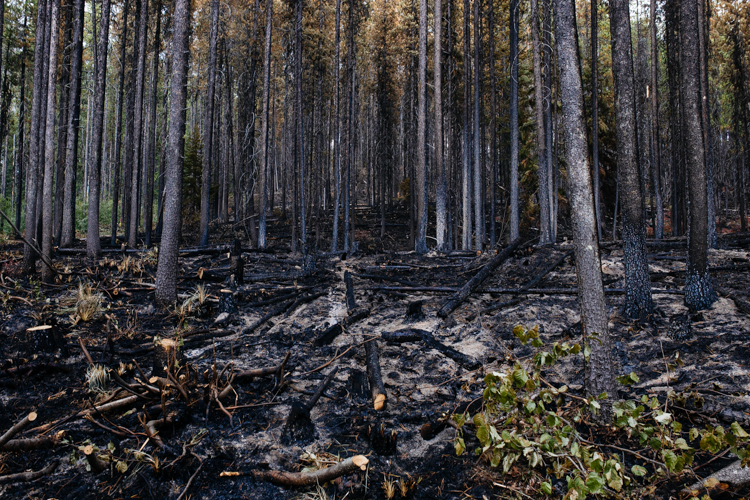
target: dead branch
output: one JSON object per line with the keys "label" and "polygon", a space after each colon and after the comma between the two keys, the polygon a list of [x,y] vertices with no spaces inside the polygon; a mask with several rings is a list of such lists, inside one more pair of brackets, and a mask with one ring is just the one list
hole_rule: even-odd
{"label": "dead branch", "polygon": [[453,311],[461,305],[473,292],[479,288],[482,284],[492,273],[496,269],[511,256],[521,243],[520,237],[513,241],[513,242],[494,257],[451,298],[443,305],[438,314],[441,318],[445,318]]}
{"label": "dead branch", "polygon": [[241,381],[239,380],[249,381],[257,377],[272,375],[276,375],[278,380],[282,380],[285,367],[290,357],[290,352],[288,352],[283,360],[279,365],[263,368],[254,369],[237,372],[234,377],[234,380]]}
{"label": "dead branch", "polygon": [[57,460],[53,462],[43,469],[38,471],[32,471],[1,476],[0,477],[0,484],[18,482],[25,482],[32,481],[45,476],[53,472],[56,468],[58,464]]}
{"label": "dead branch", "polygon": [[16,435],[19,433],[32,422],[36,420],[37,416],[36,412],[32,412],[27,415],[20,421],[13,426],[0,437],[0,449],[7,443]]}
{"label": "dead branch", "polygon": [[0,450],[12,452],[24,451],[36,449],[43,449],[52,448],[56,445],[58,440],[56,437],[41,436],[39,437],[31,438],[13,439],[4,444],[0,449]]}
{"label": "dead branch", "polygon": [[379,362],[379,356],[377,340],[365,343],[367,366],[367,370],[373,402],[373,406],[375,410],[385,410],[387,401],[387,394],[382,379],[381,370]]}
{"label": "dead branch", "polygon": [[330,467],[314,471],[306,472],[293,473],[281,471],[254,471],[253,475],[258,480],[266,481],[279,486],[292,487],[302,487],[325,483],[358,470],[365,471],[369,462],[365,456],[357,455],[336,464]]}

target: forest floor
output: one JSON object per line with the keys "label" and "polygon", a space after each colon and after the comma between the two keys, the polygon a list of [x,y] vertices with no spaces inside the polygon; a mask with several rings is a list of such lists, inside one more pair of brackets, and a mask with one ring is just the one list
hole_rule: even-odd
{"label": "forest floor", "polygon": [[[482,397],[484,374],[507,369],[516,360],[530,357],[535,349],[520,342],[511,332],[516,325],[538,326],[542,342],[575,341],[579,318],[571,244],[548,247],[521,246],[476,292],[444,321],[435,314],[452,293],[424,287],[459,288],[492,257],[464,252],[420,255],[406,251],[374,251],[380,227],[356,232],[362,254],[306,257],[290,254],[280,241],[267,252],[245,251],[245,285],[234,285],[229,277],[228,245],[209,253],[187,250],[180,258],[179,306],[167,312],[153,306],[155,253],[107,251],[101,261],[92,264],[73,251],[57,256],[63,282],[47,286],[17,275],[21,246],[11,241],[0,249],[0,435],[32,411],[40,416],[15,438],[51,437],[36,449],[0,453],[0,483],[6,475],[53,466],[55,470],[35,481],[0,484],[0,498],[203,498],[208,499],[389,498],[384,482],[395,485],[394,499],[536,498],[538,486],[517,466],[504,476],[470,452],[457,457],[454,446],[456,430],[449,426],[423,438],[425,424],[435,425],[443,414]],[[725,296],[699,315],[688,315],[681,294],[685,264],[684,241],[651,248],[650,267],[657,313],[641,324],[620,317],[623,281],[622,251],[618,245],[604,245],[602,259],[617,375],[635,372],[641,380],[620,392],[622,399],[651,395],[664,401],[669,389],[680,395],[681,407],[673,402],[675,415],[699,425],[740,423],[750,429],[750,317]],[[155,341],[180,335],[179,378],[187,393],[183,395],[173,385],[107,413],[83,412],[111,397],[118,386],[111,380],[105,392],[92,392],[80,340],[96,362],[114,369],[128,389],[119,389],[118,399],[141,387],[155,365]],[[368,468],[318,488],[287,489],[257,479],[254,470],[297,471],[334,458],[367,455]],[[750,251],[730,242],[709,253],[715,283],[736,293],[749,293]],[[654,497],[666,498],[733,461],[728,454],[703,466],[712,457],[698,451],[692,472],[658,481]],[[388,406],[376,412],[367,385],[365,343],[376,344]],[[573,355],[546,371],[545,378],[555,384],[568,384],[572,394],[582,395],[582,357]],[[310,422],[291,433],[285,424],[294,401],[307,401],[334,367],[339,371],[310,413]],[[386,342],[382,335],[406,329],[425,330],[450,351],[437,350],[420,342]],[[89,443],[114,459],[103,473],[89,472],[82,449]],[[344,272],[351,272],[357,311],[370,311],[363,319],[349,323]],[[534,286],[538,293],[512,294],[556,261],[561,262]],[[282,373],[253,377],[243,371],[280,365],[288,354]],[[347,325],[329,344],[315,340],[336,322]],[[407,318],[407,306],[421,300],[423,316]],[[481,314],[484,307],[519,298],[498,310]],[[736,498],[748,492],[728,490],[725,498]],[[233,376],[227,396],[215,398]],[[84,318],[85,302],[92,303],[91,318]],[[38,325],[53,325],[52,330],[28,330]],[[467,437],[467,449],[473,450],[478,442]],[[157,437],[148,423],[158,422]],[[277,222],[279,236],[286,229]]]}

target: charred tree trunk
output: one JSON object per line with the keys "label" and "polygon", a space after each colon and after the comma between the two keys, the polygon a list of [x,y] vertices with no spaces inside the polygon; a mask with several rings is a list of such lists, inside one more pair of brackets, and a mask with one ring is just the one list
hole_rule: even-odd
{"label": "charred tree trunk", "polygon": [[87,256],[91,259],[97,258],[101,253],[101,246],[99,234],[99,213],[101,172],[103,160],[103,150],[102,145],[104,133],[104,124],[106,81],[109,34],[110,0],[102,0],[101,17],[98,45],[98,49],[94,93],[94,105],[92,131],[92,140],[93,154],[89,156],[90,163],[88,168],[89,182],[89,201],[87,231]]}
{"label": "charred tree trunk", "polygon": [[519,235],[519,192],[518,179],[519,157],[518,90],[518,64],[519,6],[519,0],[510,0],[510,177],[510,240],[515,240]]}
{"label": "charred tree trunk", "polygon": [[[162,10],[161,0],[156,0],[155,13],[156,20],[154,46],[152,74],[152,93],[150,107],[150,113],[148,137],[148,150],[145,169],[146,169],[146,177],[144,199],[144,221],[145,243],[146,247],[150,247],[152,234],[153,222],[153,207],[154,181],[156,150],[156,127],[157,117],[159,57],[160,53],[161,9]],[[161,162],[165,161],[162,157]]]}
{"label": "charred tree trunk", "polygon": [[463,141],[462,150],[463,154],[462,189],[462,203],[463,207],[462,218],[463,225],[462,234],[462,250],[470,250],[472,245],[471,192],[471,149],[470,145],[472,140],[471,127],[472,122],[471,117],[471,54],[470,47],[471,41],[470,20],[471,10],[469,0],[464,0],[464,42],[463,47],[464,93],[464,108]]}
{"label": "charred tree trunk", "polygon": [[685,289],[685,304],[692,310],[700,310],[708,308],[717,298],[710,280],[708,269],[708,216],[705,150],[701,119],[700,88],[700,46],[698,34],[698,11],[701,7],[699,0],[680,0],[680,93],[684,110],[683,114],[686,139],[685,148],[687,164],[690,207],[688,214],[688,262]]}
{"label": "charred tree trunk", "polygon": [[186,89],[189,53],[190,0],[175,0],[173,23],[171,91],[168,149],[172,154],[167,155],[166,187],[164,225],[159,254],[156,281],[156,301],[163,305],[172,304],[176,299],[177,269],[179,253],[179,238],[181,218],[182,184],[182,177],[186,108]]}
{"label": "charred tree trunk", "polygon": [[591,41],[592,103],[592,160],[594,207],[597,226],[597,231],[598,241],[602,240],[601,218],[600,195],[599,149],[599,129],[598,106],[598,5],[597,0],[591,0]]}
{"label": "charred tree trunk", "polygon": [[78,157],[78,144],[80,120],[83,37],[84,13],[84,0],[75,0],[73,8],[73,32],[70,76],[68,124],[68,133],[66,139],[64,195],[62,226],[60,238],[60,246],[64,248],[72,245],[75,238],[75,198]]}
{"label": "charred tree trunk", "polygon": [[624,311],[626,316],[632,318],[643,318],[653,310],[645,242],[646,235],[644,189],[638,144],[635,88],[629,12],[629,2],[625,0],[613,0],[610,5],[610,19],[612,38],[613,72],[615,87],[615,99],[617,154],[618,167],[621,174],[621,187],[623,191],[622,208],[626,298]]}
{"label": "charred tree trunk", "polygon": [[333,91],[334,95],[333,140],[333,154],[335,185],[335,189],[333,211],[333,223],[331,247],[331,252],[336,252],[338,248],[340,207],[341,201],[341,182],[340,139],[340,29],[341,7],[341,0],[336,0],[336,10],[334,44],[334,87]]}
{"label": "charred tree trunk", "polygon": [[267,185],[269,168],[269,115],[270,93],[270,76],[272,33],[273,0],[266,0],[266,18],[264,52],[264,71],[261,138],[261,163],[259,175],[259,197],[260,201],[258,246],[262,249],[266,247],[266,226],[268,189]]}
{"label": "charred tree trunk", "polygon": [[438,174],[436,189],[436,238],[438,251],[447,251],[447,215],[446,208],[447,182],[445,168],[443,122],[442,75],[442,0],[435,0],[434,13],[434,42],[435,46],[434,73],[434,81],[435,135],[434,139],[436,164]]}
{"label": "charred tree trunk", "polygon": [[653,187],[655,196],[656,214],[656,219],[654,235],[655,239],[662,239],[664,226],[664,213],[661,186],[661,161],[659,115],[658,72],[658,53],[656,19],[656,0],[651,0],[650,5],[650,26],[651,48],[651,167]]}
{"label": "charred tree trunk", "polygon": [[[574,232],[576,271],[584,341],[590,346],[591,352],[585,367],[585,384],[587,393],[596,396],[605,391],[613,400],[618,396],[612,366],[612,354],[608,329],[608,318],[603,289],[600,258],[597,244],[596,225],[590,170],[588,163],[586,131],[583,109],[583,95],[575,18],[575,5],[573,0],[555,0],[556,38],[560,64],[560,86],[565,139],[565,156],[568,169],[568,188]],[[594,335],[598,337],[590,341],[585,338]]]}
{"label": "charred tree trunk", "polygon": [[426,94],[427,50],[427,0],[420,0],[418,55],[419,59],[418,68],[418,112],[416,183],[418,232],[415,244],[416,253],[427,253],[426,237],[427,229],[427,176],[426,127]]}
{"label": "charred tree trunk", "polygon": [[211,17],[209,43],[207,85],[203,126],[203,150],[201,184],[200,219],[200,246],[208,245],[209,232],[211,175],[214,143],[213,139],[214,119],[214,104],[216,72],[219,0],[211,0]]}
{"label": "charred tree trunk", "polygon": [[539,21],[538,0],[531,0],[531,19],[534,83],[534,96],[535,100],[538,168],[538,191],[540,215],[540,237],[538,242],[542,245],[552,243],[551,236],[550,205],[549,192],[548,157],[545,122],[544,106],[541,43],[539,29]]}

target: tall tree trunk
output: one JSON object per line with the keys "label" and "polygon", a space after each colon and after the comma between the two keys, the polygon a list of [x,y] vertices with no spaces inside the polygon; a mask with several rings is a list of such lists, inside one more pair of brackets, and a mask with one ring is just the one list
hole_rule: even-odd
{"label": "tall tree trunk", "polygon": [[259,220],[259,228],[258,245],[261,249],[266,247],[266,220],[268,208],[267,207],[269,161],[269,117],[270,95],[270,76],[272,37],[273,0],[266,0],[266,18],[264,52],[264,78],[263,85],[262,124],[260,141],[261,143],[261,164],[259,174],[259,197],[260,201]]}
{"label": "tall tree trunk", "polygon": [[497,238],[496,229],[496,201],[498,170],[497,120],[497,96],[495,68],[495,47],[496,41],[494,19],[494,0],[489,0],[488,5],[489,10],[488,23],[490,90],[490,133],[489,137],[490,143],[491,179],[490,188],[491,192],[490,209],[490,236],[489,240],[490,248],[495,248]]}
{"label": "tall tree trunk", "polygon": [[471,174],[472,170],[471,161],[471,142],[472,138],[471,129],[471,53],[470,49],[471,39],[470,23],[471,7],[469,0],[464,0],[464,39],[463,54],[464,76],[464,109],[463,142],[462,200],[463,208],[462,219],[463,223],[462,242],[462,250],[470,250],[472,245],[471,194]]}
{"label": "tall tree trunk", "polygon": [[174,0],[172,52],[172,62],[170,112],[168,143],[168,150],[171,154],[167,155],[166,189],[163,231],[158,259],[155,294],[157,302],[164,306],[173,304],[177,298],[177,271],[179,252],[179,238],[181,221],[182,177],[186,111],[186,91],[189,51],[190,0]]}
{"label": "tall tree trunk", "polygon": [[738,27],[740,22],[736,19],[730,31],[730,39],[733,45],[732,56],[734,67],[734,104],[733,108],[734,136],[737,161],[736,186],[735,190],[738,204],[740,220],[740,227],[743,232],[747,230],[745,187],[745,166],[750,159],[750,134],[748,128],[748,111],[747,76],[744,61],[744,45]]}
{"label": "tall tree trunk", "polygon": [[[42,115],[42,103],[46,89],[43,85],[46,54],[45,35],[48,31],[47,26],[47,0],[39,0],[37,6],[37,16],[35,38],[33,83],[29,149],[29,162],[26,171],[26,208],[25,237],[29,242],[36,238],[37,226],[37,196],[40,161],[40,138]],[[24,244],[22,271],[27,276],[35,273],[36,254],[30,245]]]}
{"label": "tall tree trunk", "polygon": [[[144,221],[145,243],[146,247],[150,247],[152,234],[153,222],[153,209],[154,181],[156,150],[156,126],[157,122],[158,80],[160,53],[161,11],[162,9],[161,0],[156,0],[155,11],[156,22],[154,44],[152,76],[152,90],[149,125],[148,140],[148,146],[146,162],[146,175],[144,209]],[[162,157],[161,161],[165,161]]]}
{"label": "tall tree trunk", "polygon": [[140,180],[140,174],[143,167],[144,123],[144,115],[143,110],[146,64],[147,29],[148,23],[148,0],[137,0],[140,4],[137,27],[138,31],[138,51],[134,111],[134,159],[132,171],[132,181],[131,185],[132,193],[130,211],[130,223],[128,235],[128,244],[131,248],[135,248],[137,244],[137,235],[142,188]]}
{"label": "tall tree trunk", "polygon": [[435,0],[434,11],[434,42],[435,46],[434,63],[434,81],[435,135],[434,139],[436,164],[438,175],[436,190],[436,238],[438,251],[445,251],[447,247],[447,218],[446,206],[447,182],[445,168],[443,122],[442,75],[442,24],[443,20],[442,9],[442,0]]}
{"label": "tall tree trunk", "polygon": [[585,343],[590,347],[591,351],[585,366],[584,377],[586,393],[596,396],[604,392],[612,399],[616,399],[617,393],[613,370],[611,343],[608,331],[608,315],[604,297],[600,259],[597,242],[596,225],[590,170],[588,163],[586,131],[583,107],[583,96],[575,19],[575,0],[555,0],[556,38],[560,64],[560,84],[563,120],[566,125],[563,129],[565,137],[565,155],[568,172],[568,195],[570,200],[581,320]]}
{"label": "tall tree trunk", "polygon": [[518,91],[518,74],[519,58],[518,46],[519,24],[519,0],[510,0],[510,127],[510,240],[513,241],[519,237],[519,187],[518,179],[519,157]]}
{"label": "tall tree trunk", "polygon": [[338,247],[340,207],[341,203],[341,185],[340,120],[340,30],[341,6],[341,0],[336,0],[336,10],[334,44],[334,91],[333,144],[334,149],[333,153],[335,186],[332,236],[331,247],[331,252],[336,252]]}
{"label": "tall tree trunk", "polygon": [[[21,225],[22,199],[24,174],[25,144],[26,107],[26,62],[27,56],[26,43],[24,43],[21,54],[22,59],[21,61],[19,106],[18,123],[18,147],[16,151],[14,182],[15,220],[15,226],[20,229]],[[24,12],[24,18],[22,30],[24,41],[26,37],[27,18]]]}
{"label": "tall tree trunk", "polygon": [[72,58],[71,62],[69,95],[68,131],[66,144],[63,216],[60,243],[61,248],[72,246],[75,238],[75,211],[76,181],[78,161],[78,145],[80,122],[82,63],[84,13],[85,7],[84,0],[75,0],[73,8],[73,45],[71,53]]}
{"label": "tall tree trunk", "polygon": [[427,229],[427,176],[426,127],[426,90],[427,48],[427,0],[420,0],[418,51],[418,108],[417,113],[418,117],[417,144],[416,184],[418,232],[415,244],[416,253],[427,253],[426,237]]}
{"label": "tall tree trunk", "polygon": [[211,0],[211,17],[209,43],[207,85],[203,127],[203,151],[201,185],[200,220],[200,246],[208,245],[210,210],[210,199],[211,175],[213,155],[214,103],[216,72],[216,63],[217,55],[216,51],[218,31],[219,0]]}
{"label": "tall tree trunk", "polygon": [[303,0],[297,0],[296,11],[296,23],[295,27],[296,41],[296,68],[295,72],[296,86],[297,128],[298,154],[300,174],[299,180],[300,198],[300,235],[302,246],[302,251],[305,255],[308,249],[307,244],[306,209],[306,170],[304,124],[303,92],[302,83],[302,59],[303,55],[302,36],[302,20]]}
{"label": "tall tree trunk", "polygon": [[483,250],[485,231],[485,226],[483,210],[483,192],[482,187],[483,183],[482,138],[481,116],[482,90],[481,80],[483,71],[481,48],[481,0],[474,0],[474,126],[473,140],[474,158],[473,180],[475,241],[474,248],[479,251]]}
{"label": "tall tree trunk", "polygon": [[[54,244],[60,245],[62,225],[62,216],[64,200],[65,171],[67,134],[71,131],[68,125],[68,116],[70,112],[70,102],[68,90],[71,84],[71,64],[73,45],[72,41],[73,35],[73,18],[74,14],[72,2],[68,2],[68,5],[61,5],[62,11],[60,16],[63,27],[63,35],[61,63],[60,97],[57,133],[58,150],[54,186],[53,226],[52,231]],[[0,139],[5,134],[6,114],[5,102],[0,113]],[[7,73],[4,77],[4,85],[7,78]]]}
{"label": "tall tree trunk", "polygon": [[651,0],[650,5],[650,27],[651,49],[651,164],[652,180],[654,188],[656,211],[655,239],[663,239],[664,219],[664,213],[661,186],[661,170],[660,166],[661,160],[660,143],[658,85],[658,52],[656,18],[656,0]]}
{"label": "tall tree trunk", "polygon": [[551,0],[542,0],[542,10],[543,25],[542,42],[544,78],[543,88],[544,96],[545,135],[546,167],[547,181],[550,242],[554,243],[556,239],[555,177],[553,157],[553,130],[552,107],[552,47],[551,32],[552,28],[551,13]]}
{"label": "tall tree trunk", "polygon": [[344,251],[350,251],[350,245],[352,241],[352,234],[350,224],[351,216],[350,218],[351,182],[351,173],[354,166],[353,157],[354,147],[353,149],[354,133],[353,123],[354,109],[354,97],[356,89],[356,69],[354,37],[355,25],[355,5],[354,0],[350,0],[349,5],[348,48],[348,66],[350,74],[350,84],[348,100],[347,121],[347,155],[346,176],[344,202]]}
{"label": "tall tree trunk", "polygon": [[47,109],[45,131],[45,150],[43,191],[42,244],[42,252],[44,256],[41,277],[44,282],[51,283],[54,278],[54,269],[49,266],[47,262],[51,262],[53,237],[52,233],[53,217],[53,181],[55,157],[55,109],[57,76],[57,60],[60,14],[60,0],[52,0],[49,23],[50,37],[48,59],[47,96]]}
{"label": "tall tree trunk", "polygon": [[679,53],[679,0],[666,0],[665,6],[666,16],[666,44],[669,98],[670,130],[670,142],[673,179],[672,194],[672,223],[674,236],[680,236],[685,234],[687,209],[685,175],[685,155],[683,146],[682,109],[680,94],[680,75],[681,71]]}
{"label": "tall tree trunk", "polygon": [[544,106],[541,43],[540,38],[538,0],[531,0],[531,20],[534,84],[536,118],[538,169],[538,191],[540,214],[540,232],[539,243],[543,245],[552,243],[550,229],[550,204],[549,193],[548,156],[545,123]]}
{"label": "tall tree trunk", "polygon": [[626,298],[624,311],[626,316],[632,318],[642,318],[649,314],[653,309],[645,241],[646,235],[644,189],[638,144],[636,102],[628,0],[612,0],[610,4],[610,19],[612,38],[613,71],[615,94],[615,112],[618,168],[621,174],[621,187],[623,191],[622,208]]}
{"label": "tall tree trunk", "polygon": [[698,13],[699,54],[700,68],[700,79],[701,113],[706,164],[707,194],[708,244],[709,248],[715,248],[717,244],[715,209],[714,198],[714,177],[713,150],[711,138],[711,118],[709,106],[708,53],[708,37],[706,33],[708,25],[708,0],[699,0]]}
{"label": "tall tree trunk", "polygon": [[[134,163],[134,149],[135,121],[134,117],[136,96],[138,55],[140,31],[137,22],[134,22],[134,29],[129,71],[126,89],[127,98],[126,105],[126,119],[124,141],[123,193],[122,200],[122,218],[125,240],[130,242],[130,234],[131,218],[137,216],[131,211],[133,192],[137,187],[133,185],[133,170],[138,168]],[[141,2],[137,1],[134,16],[136,21],[140,18],[140,9]]]}
{"label": "tall tree trunk", "polygon": [[598,5],[597,0],[591,0],[591,44],[592,98],[592,152],[594,200],[598,240],[602,241],[600,195],[599,149],[598,89]]}
{"label": "tall tree trunk", "polygon": [[690,208],[688,212],[688,257],[685,290],[685,304],[693,311],[708,308],[717,298],[712,286],[708,270],[708,225],[706,169],[704,139],[701,120],[700,87],[700,45],[698,35],[698,11],[701,7],[700,0],[680,0],[680,93],[684,110],[683,114],[686,139],[685,145],[687,165]]}
{"label": "tall tree trunk", "polygon": [[92,259],[97,258],[101,253],[99,226],[100,182],[103,155],[102,146],[104,130],[104,121],[107,63],[109,35],[110,0],[102,0],[100,28],[99,32],[98,49],[94,93],[94,105],[92,135],[93,154],[89,157],[91,161],[88,169],[89,181],[89,200],[87,230],[87,256]]}

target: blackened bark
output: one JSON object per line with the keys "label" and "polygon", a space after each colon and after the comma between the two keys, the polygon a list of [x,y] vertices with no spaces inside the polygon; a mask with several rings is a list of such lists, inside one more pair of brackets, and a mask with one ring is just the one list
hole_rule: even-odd
{"label": "blackened bark", "polygon": [[[124,141],[123,193],[122,198],[122,224],[124,228],[125,241],[129,241],[130,225],[131,217],[137,216],[131,213],[131,207],[133,195],[133,190],[137,187],[132,185],[133,177],[133,170],[138,168],[134,164],[134,139],[135,91],[137,76],[138,49],[140,45],[139,40],[140,31],[135,22],[132,46],[132,53],[130,59],[129,73],[125,90],[127,95],[126,108],[126,119]],[[140,19],[140,2],[135,2],[136,7],[134,15],[136,19]]]}
{"label": "blackened bark", "polygon": [[258,246],[262,249],[266,247],[266,226],[268,189],[267,185],[268,181],[269,163],[269,117],[270,95],[270,76],[272,32],[273,0],[266,0],[266,18],[264,52],[264,69],[262,115],[262,124],[260,141],[261,143],[261,163],[259,175],[259,198],[260,200]]}
{"label": "blackened bark", "polygon": [[55,159],[55,116],[57,60],[60,12],[60,0],[52,0],[50,13],[51,17],[49,22],[50,36],[48,59],[47,96],[47,109],[45,129],[44,179],[43,183],[42,252],[44,256],[41,277],[44,282],[49,283],[54,280],[54,270],[47,264],[51,262],[52,249],[53,201],[53,179]]}
{"label": "blackened bark", "polygon": [[303,0],[297,0],[296,11],[296,23],[295,27],[296,39],[296,65],[295,76],[297,119],[297,135],[299,170],[300,175],[299,179],[300,199],[300,236],[303,253],[307,253],[306,198],[306,169],[305,146],[304,121],[303,93],[302,82],[302,59],[303,55],[302,34],[302,16]]}
{"label": "blackened bark", "polygon": [[156,142],[157,105],[158,97],[158,76],[160,48],[161,14],[162,7],[161,0],[156,0],[155,11],[156,20],[154,46],[152,77],[152,90],[149,125],[148,140],[148,149],[146,171],[146,180],[144,206],[144,221],[145,243],[146,247],[151,247],[151,236],[153,225],[153,207]]}
{"label": "blackened bark", "polygon": [[217,55],[216,51],[218,31],[219,0],[211,0],[211,17],[209,41],[208,68],[207,88],[204,106],[203,139],[203,149],[200,210],[200,246],[208,245],[210,209],[209,202],[213,154],[214,99],[216,74],[216,63]]}
{"label": "blackened bark", "polygon": [[447,233],[446,206],[447,186],[444,152],[442,81],[442,0],[435,0],[434,15],[435,26],[434,31],[435,55],[434,64],[434,81],[435,133],[434,137],[436,165],[438,174],[436,189],[436,231],[437,249],[444,252],[447,248]]}
{"label": "blackened bark", "polygon": [[341,0],[336,0],[336,13],[334,43],[334,115],[333,119],[334,125],[333,137],[334,149],[333,155],[334,167],[335,187],[331,251],[336,252],[338,247],[340,207],[341,201],[341,185],[340,120],[340,32]]}
{"label": "blackened bark", "polygon": [[463,225],[462,232],[462,250],[470,250],[472,245],[471,192],[471,149],[470,145],[472,140],[471,127],[472,123],[471,114],[471,53],[470,49],[471,39],[470,21],[471,9],[469,0],[464,0],[464,33],[463,56],[464,84],[464,95],[463,140],[462,150],[463,154],[462,175],[462,221]]}
{"label": "blackened bark", "polygon": [[427,253],[426,237],[427,229],[427,196],[426,117],[427,37],[427,0],[420,0],[418,51],[419,62],[418,67],[418,113],[416,184],[418,232],[415,242],[415,250],[419,253]]}
{"label": "blackened bark", "polygon": [[538,191],[540,215],[540,233],[539,243],[543,245],[551,243],[551,232],[548,165],[549,167],[546,135],[544,106],[541,44],[539,30],[539,23],[538,0],[531,0],[531,21],[534,82],[534,92],[536,115],[536,134],[538,165]]}
{"label": "blackened bark", "polygon": [[[605,391],[613,400],[617,395],[613,369],[610,337],[608,331],[608,318],[601,275],[601,265],[597,242],[596,225],[587,143],[583,105],[583,96],[575,19],[575,0],[555,0],[556,37],[560,66],[560,93],[564,126],[565,155],[568,171],[568,194],[571,206],[581,320],[585,339],[591,350],[585,365],[585,386],[588,394],[596,396]],[[596,333],[597,339],[588,340]]]}
{"label": "blackened bark", "polygon": [[474,93],[473,142],[474,158],[473,183],[475,240],[474,249],[481,251],[484,245],[485,229],[483,199],[483,180],[482,142],[483,138],[481,120],[482,92],[483,64],[482,60],[481,11],[481,0],[474,0]]}
{"label": "blackened bark", "polygon": [[597,0],[591,0],[591,48],[592,94],[592,163],[594,198],[594,204],[597,226],[597,235],[600,242],[602,238],[601,220],[600,191],[599,156],[599,129],[598,106],[598,5]]}
{"label": "blackened bark", "polygon": [[125,70],[126,51],[127,41],[127,17],[129,9],[129,0],[124,0],[122,15],[122,25],[120,37],[120,67],[115,130],[115,141],[114,164],[112,204],[111,229],[111,245],[116,243],[118,223],[118,208],[120,197],[120,191],[122,163],[121,148],[122,150],[122,121],[124,98],[124,87],[126,75]]}
{"label": "blackened bark", "polygon": [[[26,43],[23,44],[22,54],[20,80],[20,98],[19,111],[18,146],[16,150],[15,172],[14,181],[15,219],[15,224],[16,228],[20,228],[21,224],[22,200],[24,173],[25,135],[26,113]],[[22,30],[24,40],[26,37],[27,20],[25,15]]]}
{"label": "blackened bark", "polygon": [[518,179],[519,157],[519,135],[518,112],[518,68],[519,64],[518,57],[519,7],[519,0],[510,0],[510,157],[510,231],[510,237],[511,241],[519,237],[519,192]]}
{"label": "blackened bark", "polygon": [[625,0],[612,0],[610,4],[610,20],[612,37],[613,73],[615,88],[615,107],[618,168],[621,174],[622,208],[626,298],[624,312],[628,318],[643,318],[653,310],[645,242],[646,235],[644,190],[642,172],[638,150],[636,103],[629,11],[629,2]]}
{"label": "blackened bark", "polygon": [[704,139],[701,120],[700,89],[700,47],[698,35],[698,10],[700,6],[700,0],[680,0],[680,92],[684,111],[683,116],[686,140],[684,144],[688,177],[688,194],[690,202],[688,214],[688,257],[685,290],[685,304],[692,310],[700,310],[708,308],[717,298],[712,286],[708,270],[708,227],[706,171]]}
{"label": "blackened bark", "polygon": [[[32,104],[30,131],[29,160],[26,172],[26,209],[25,236],[27,240],[31,241],[36,238],[37,224],[37,197],[40,157],[41,153],[39,149],[42,100],[46,97],[42,94],[47,90],[43,87],[44,77],[44,61],[46,57],[45,36],[47,29],[47,0],[39,0],[37,6],[37,16],[35,38]],[[22,268],[24,275],[31,275],[35,273],[36,254],[30,245],[25,244]]]}
{"label": "blackened bark", "polygon": [[656,213],[656,220],[654,237],[657,239],[663,239],[664,217],[664,213],[661,186],[661,159],[659,113],[658,68],[658,52],[656,18],[656,0],[651,0],[650,4],[650,26],[651,48],[651,167],[653,187],[655,195]]}
{"label": "blackened bark", "polygon": [[62,227],[60,238],[60,246],[64,248],[72,245],[75,238],[75,193],[78,159],[78,146],[80,119],[83,39],[84,9],[84,0],[75,0],[73,8],[73,33],[72,44],[69,97],[68,130],[66,145],[65,166],[64,197]]}
{"label": "blackened bark", "polygon": [[173,23],[171,91],[168,148],[171,154],[167,155],[166,188],[164,219],[164,224],[158,260],[155,295],[157,302],[164,306],[175,303],[177,296],[176,291],[179,250],[179,238],[181,219],[182,177],[186,108],[186,91],[189,51],[190,0],[175,0]]}
{"label": "blackened bark", "polygon": [[490,248],[494,248],[496,243],[496,200],[498,169],[497,140],[497,115],[496,92],[495,57],[495,44],[496,42],[494,20],[494,0],[489,0],[488,5],[489,12],[488,21],[490,88],[490,130],[489,135],[490,145],[491,179],[490,188],[491,192],[490,213],[490,235],[489,242]]}
{"label": "blackened bark", "polygon": [[93,153],[89,157],[88,175],[89,179],[89,200],[87,230],[87,256],[93,260],[101,254],[101,246],[99,234],[99,214],[101,174],[103,159],[103,151],[102,146],[104,131],[104,121],[107,63],[109,35],[110,0],[102,0],[96,71],[94,90],[94,105],[92,131],[92,141]]}
{"label": "blackened bark", "polygon": [[139,223],[139,213],[142,187],[140,180],[141,169],[143,165],[144,125],[144,115],[143,110],[146,64],[147,27],[148,23],[148,0],[136,0],[140,5],[137,25],[138,35],[138,50],[133,123],[134,133],[134,156],[132,170],[130,216],[130,221],[128,235],[128,244],[131,248],[135,248],[137,243],[137,231]]}
{"label": "blackened bark", "polygon": [[677,0],[666,0],[665,4],[666,18],[666,27],[665,31],[669,95],[670,139],[673,184],[672,189],[672,211],[671,216],[674,236],[680,236],[685,234],[687,219],[685,171],[683,143],[683,133],[681,120],[682,110],[680,99],[679,14],[679,4]]}
{"label": "blackened bark", "polygon": [[717,242],[714,197],[714,180],[713,149],[711,138],[711,117],[709,107],[708,52],[708,37],[706,33],[708,22],[708,0],[699,0],[698,13],[699,52],[700,68],[700,81],[701,113],[704,141],[706,167],[707,189],[708,247],[716,248]]}

